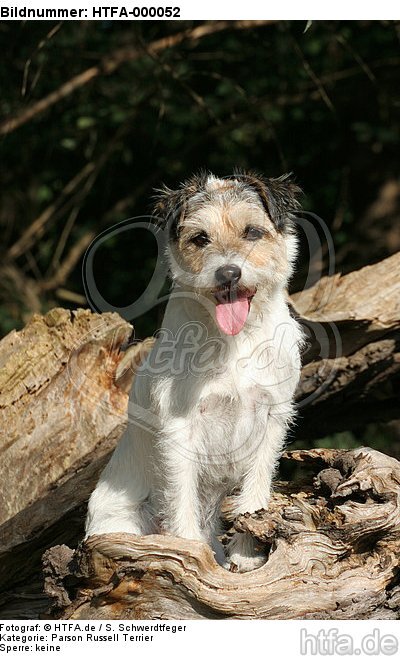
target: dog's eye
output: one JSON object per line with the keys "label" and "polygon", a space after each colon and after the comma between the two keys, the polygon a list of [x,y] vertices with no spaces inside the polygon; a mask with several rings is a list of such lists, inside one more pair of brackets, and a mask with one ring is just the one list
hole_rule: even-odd
{"label": "dog's eye", "polygon": [[205,232],[201,232],[193,237],[190,241],[195,244],[197,247],[202,248],[211,242],[208,236]]}
{"label": "dog's eye", "polygon": [[264,236],[265,232],[263,229],[255,227],[256,226],[247,226],[244,233],[244,238],[250,241],[255,241],[260,239]]}

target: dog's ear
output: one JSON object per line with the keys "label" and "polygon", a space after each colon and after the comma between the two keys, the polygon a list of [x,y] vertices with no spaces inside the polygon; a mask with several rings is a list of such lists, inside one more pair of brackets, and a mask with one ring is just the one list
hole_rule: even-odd
{"label": "dog's ear", "polygon": [[286,174],[276,178],[265,178],[257,174],[251,173],[237,174],[237,178],[241,180],[251,187],[258,195],[265,209],[279,232],[286,232],[290,230],[292,224],[293,214],[299,210],[301,206],[298,198],[302,195],[302,191],[298,185],[293,181],[291,174]]}
{"label": "dog's ear", "polygon": [[286,174],[276,178],[271,178],[266,180],[267,198],[268,210],[270,215],[278,230],[284,232],[290,229],[292,225],[293,214],[297,212],[302,208],[298,198],[303,194],[301,189],[293,180],[291,174]]}
{"label": "dog's ear", "polygon": [[197,193],[204,190],[208,174],[204,171],[200,171],[199,173],[184,181],[177,190],[173,190],[164,185],[161,189],[156,190],[152,214],[157,224],[164,229],[169,229],[170,237],[175,241],[179,235],[179,228],[183,221],[188,207],[188,201]]}
{"label": "dog's ear", "polygon": [[164,185],[161,189],[157,189],[154,198],[153,213],[153,217],[157,225],[164,229],[169,229],[171,239],[177,239],[178,235],[178,230],[179,224],[184,215],[186,200],[186,194],[184,189],[173,190]]}

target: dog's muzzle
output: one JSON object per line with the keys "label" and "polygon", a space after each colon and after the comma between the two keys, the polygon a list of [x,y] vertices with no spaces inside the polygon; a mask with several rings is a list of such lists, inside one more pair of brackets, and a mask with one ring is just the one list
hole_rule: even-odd
{"label": "dog's muzzle", "polygon": [[222,281],[222,275],[220,275],[221,284],[214,292],[214,297],[216,301],[215,318],[218,326],[222,332],[228,335],[236,335],[243,329],[250,311],[251,302],[257,290],[239,287],[235,281],[235,275],[240,280],[241,272],[239,267],[235,267],[240,273],[233,271],[233,278],[231,277],[228,283],[225,276],[223,284]]}
{"label": "dog's muzzle", "polygon": [[236,265],[232,264],[222,266],[215,271],[215,279],[219,285],[235,285],[239,282],[242,273],[240,268]]}

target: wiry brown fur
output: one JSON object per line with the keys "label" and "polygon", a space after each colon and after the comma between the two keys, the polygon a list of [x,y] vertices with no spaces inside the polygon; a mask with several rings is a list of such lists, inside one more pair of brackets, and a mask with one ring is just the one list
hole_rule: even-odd
{"label": "wiry brown fur", "polygon": [[[287,268],[286,237],[292,230],[292,213],[300,206],[297,200],[300,190],[288,176],[268,180],[253,173],[238,171],[231,176],[221,179],[205,173],[194,176],[182,184],[179,189],[174,191],[164,187],[159,193],[155,211],[156,217],[159,223],[170,230],[170,252],[179,268],[191,274],[200,274],[203,270],[207,259],[218,254],[236,253],[242,260],[258,268],[263,268],[268,261],[279,276]],[[245,239],[245,231],[250,225],[262,229],[264,233],[261,239],[254,241]],[[191,240],[204,231],[210,240],[206,248],[200,248]]]}
{"label": "wiry brown fur", "polygon": [[203,204],[212,202],[221,191],[225,196],[230,197],[231,201],[242,199],[252,192],[256,194],[262,206],[267,213],[278,232],[284,233],[290,230],[292,213],[297,211],[300,206],[298,199],[301,191],[291,178],[289,173],[276,178],[266,178],[256,173],[236,170],[233,175],[223,178],[223,186],[219,183],[214,187],[208,183],[209,173],[201,172],[184,181],[177,190],[172,190],[165,186],[157,192],[154,210],[154,215],[159,224],[170,229],[171,238],[176,240],[190,205],[191,210],[197,209]]}
{"label": "wiry brown fur", "polygon": [[[198,210],[188,209],[180,228],[174,250],[175,257],[180,261],[180,265],[196,273],[202,270],[204,262],[204,257],[217,252],[222,253],[233,251],[242,255],[243,260],[247,260],[256,266],[263,266],[268,258],[274,257],[274,254],[282,253],[284,246],[284,239],[276,230],[274,225],[269,219],[265,212],[242,201],[230,201],[225,199],[224,195],[226,190],[222,189],[217,193],[221,193],[220,202],[214,202],[212,208],[206,205]],[[255,225],[266,231],[261,239],[256,241],[248,241],[244,238],[245,228],[250,225]],[[210,243],[207,248],[199,248],[190,240],[204,228],[208,229],[207,233],[210,239]],[[202,210],[207,213],[207,217],[202,217]]]}

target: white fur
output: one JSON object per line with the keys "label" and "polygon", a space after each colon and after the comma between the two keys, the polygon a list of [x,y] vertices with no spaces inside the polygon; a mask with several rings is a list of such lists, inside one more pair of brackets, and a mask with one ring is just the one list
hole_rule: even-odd
{"label": "white fur", "polygon": [[[220,504],[224,496],[239,486],[239,492],[233,497],[235,513],[251,512],[268,506],[272,477],[284,443],[288,423],[293,415],[292,401],[300,371],[299,346],[301,342],[301,330],[288,311],[285,289],[295,252],[294,236],[287,238],[287,276],[276,278],[268,268],[258,269],[240,260],[240,255],[228,252],[213,256],[206,262],[200,287],[209,279],[212,271],[226,262],[239,261],[243,272],[242,284],[259,285],[246,324],[237,336],[221,335],[215,322],[213,302],[205,295],[193,292],[193,280],[187,281],[172,265],[175,283],[163,322],[163,329],[177,341],[168,350],[160,339],[136,376],[130,397],[132,419],[90,499],[85,535],[118,532],[144,534],[164,532],[189,539],[205,541],[211,545],[219,562],[225,565],[223,550],[217,539]],[[241,572],[262,565],[265,556],[256,552],[250,536],[236,536],[228,548],[228,560]],[[177,352],[183,362],[186,350],[196,352],[210,343],[222,345],[215,366],[195,369],[176,366]],[[187,325],[201,326],[191,345],[183,345],[182,328]],[[164,365],[157,368],[157,355]]]}

